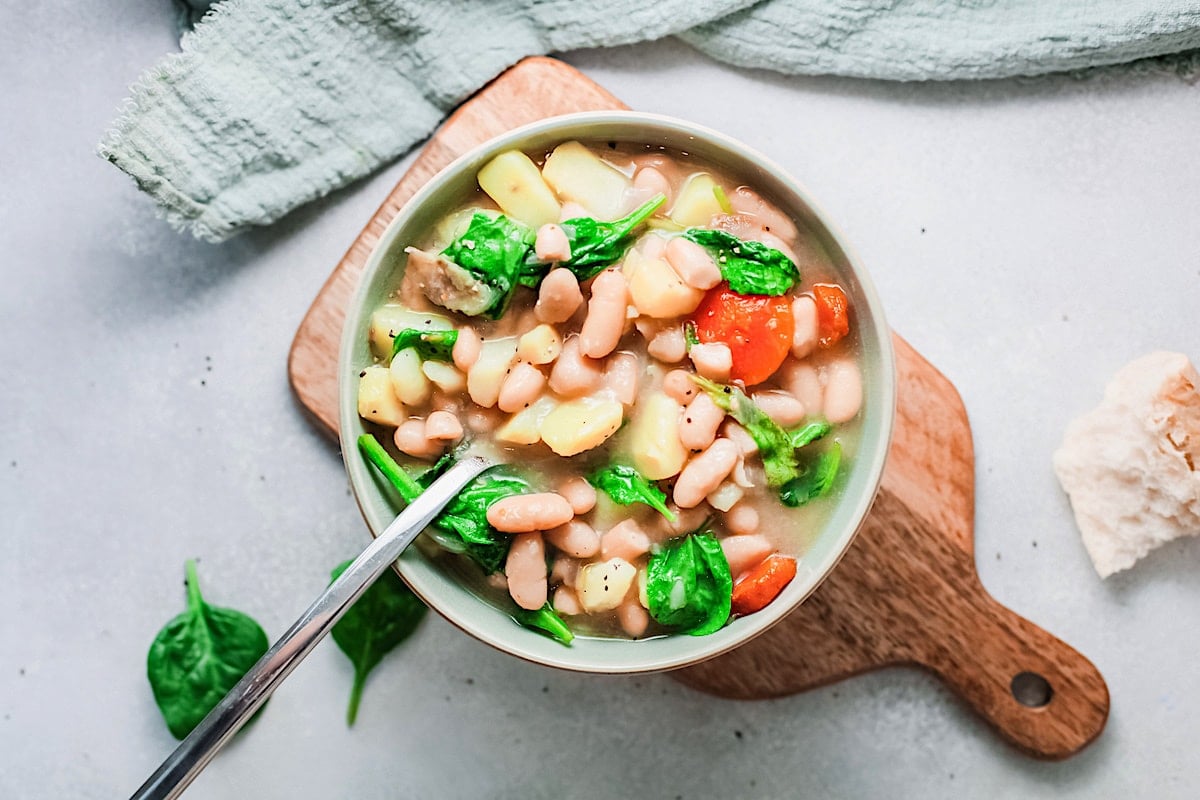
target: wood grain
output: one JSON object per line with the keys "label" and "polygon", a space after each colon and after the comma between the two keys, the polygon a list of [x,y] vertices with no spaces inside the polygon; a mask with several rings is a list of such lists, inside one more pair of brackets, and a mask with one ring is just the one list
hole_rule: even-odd
{"label": "wood grain", "polygon": [[[1037,758],[1060,759],[1079,751],[1103,731],[1110,702],[1105,682],[1094,666],[1073,648],[991,599],[978,580],[973,554],[974,456],[967,414],[953,385],[899,337],[894,336],[899,374],[896,430],[882,487],[867,521],[837,568],[806,602],[772,629],[729,654],[671,674],[690,687],[726,697],[752,699],[787,695],[888,665],[910,664],[931,670],[1011,743]],[[531,58],[516,65],[471,99],[444,123],[354,242],[317,297],[297,332],[289,358],[289,377],[301,403],[327,432],[337,434],[337,353],[345,311],[365,262],[390,220],[419,187],[458,155],[491,137],[537,119],[584,110],[625,108],[617,99],[572,68],[553,59]],[[1020,704],[1010,688],[1013,678],[1024,671],[1043,676],[1053,692],[1048,703],[1038,709]]]}

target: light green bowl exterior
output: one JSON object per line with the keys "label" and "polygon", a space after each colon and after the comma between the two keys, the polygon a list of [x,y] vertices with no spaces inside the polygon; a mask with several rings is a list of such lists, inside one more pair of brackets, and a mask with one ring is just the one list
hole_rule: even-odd
{"label": "light green bowl exterior", "polygon": [[591,112],[547,119],[497,137],[455,160],[418,191],[390,224],[368,262],[347,315],[339,356],[340,440],[352,488],[367,523],[376,536],[396,514],[379,480],[357,450],[356,441],[365,429],[357,413],[357,374],[372,361],[366,340],[370,316],[393,284],[393,269],[406,244],[418,240],[450,208],[475,188],[477,171],[498,153],[511,149],[541,152],[570,139],[629,142],[664,146],[703,158],[724,168],[778,203],[784,211],[814,232],[830,256],[839,279],[851,298],[861,345],[864,400],[861,441],[847,477],[842,499],[800,562],[798,575],[766,609],[735,621],[714,634],[698,637],[679,635],[637,641],[578,637],[570,648],[518,625],[505,613],[474,594],[413,546],[398,560],[399,574],[428,605],[462,630],[502,650],[532,662],[575,671],[601,673],[635,673],[661,671],[694,664],[737,647],[777,623],[815,590],[849,547],[870,508],[878,488],[890,442],[895,408],[895,366],[890,333],[875,291],[862,267],[802,187],[771,161],[742,144],[715,131],[667,117],[633,112]]}

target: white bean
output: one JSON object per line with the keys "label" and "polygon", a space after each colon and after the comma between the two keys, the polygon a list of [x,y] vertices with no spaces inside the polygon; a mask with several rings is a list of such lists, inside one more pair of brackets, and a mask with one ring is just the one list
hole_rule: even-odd
{"label": "white bean", "polygon": [[512,367],[510,372],[502,384],[497,402],[498,407],[503,411],[511,413],[527,408],[535,402],[545,387],[547,379],[542,371],[529,363],[521,362]]}
{"label": "white bean", "polygon": [[665,206],[670,207],[672,196],[672,191],[670,183],[663,173],[651,166],[639,168],[633,177],[633,188],[644,193],[647,200],[658,194],[666,195],[667,199]]}
{"label": "white bean", "polygon": [[588,524],[579,520],[573,520],[563,525],[549,530],[545,534],[546,538],[552,545],[565,554],[578,558],[589,558],[601,551],[601,535]]}
{"label": "white bean", "polygon": [[578,309],[584,300],[576,277],[569,269],[557,268],[550,271],[542,281],[539,287],[539,293],[534,312],[539,321],[547,323],[562,323],[569,319]]}
{"label": "white bean", "polygon": [[674,502],[682,508],[693,508],[703,501],[708,494],[715,490],[734,468],[741,454],[740,448],[729,439],[718,439],[702,453],[695,457],[685,465],[676,482],[673,495]]}
{"label": "white bean", "polygon": [[555,611],[561,615],[568,616],[574,616],[584,613],[574,590],[567,586],[561,586],[554,591],[552,604]]}
{"label": "white bean", "polygon": [[839,359],[828,363],[825,373],[825,386],[823,400],[825,417],[831,423],[840,423],[848,421],[856,416],[862,404],[863,392],[861,374],[857,365],[850,359]]}
{"label": "white bean", "polygon": [[683,360],[687,354],[687,342],[682,326],[677,324],[660,329],[648,342],[647,353],[659,361],[670,364],[674,364]]}
{"label": "white bean", "polygon": [[681,369],[675,369],[665,375],[663,381],[663,392],[682,405],[687,405],[696,396],[697,386],[691,379],[687,370]]}
{"label": "white bean", "polygon": [[499,531],[509,533],[524,533],[548,530],[568,522],[573,518],[574,513],[569,503],[560,495],[548,492],[508,496],[495,502],[487,509],[487,521]]}
{"label": "white bean", "polygon": [[755,393],[752,397],[754,403],[765,413],[781,426],[786,428],[796,425],[805,418],[806,410],[804,404],[792,394],[784,391],[766,391]]}
{"label": "white bean", "polygon": [[579,561],[563,554],[559,554],[553,561],[550,574],[551,583],[568,586],[574,588],[579,570],[581,565]]}
{"label": "white bean", "polygon": [[619,523],[601,536],[600,543],[600,551],[602,559],[621,558],[631,563],[650,549],[650,539],[637,522],[631,519],[626,519]]}
{"label": "white bean", "polygon": [[816,370],[810,363],[798,363],[790,367],[784,374],[783,381],[784,387],[802,403],[807,414],[811,416],[819,416],[822,412],[823,388]]}
{"label": "white bean", "polygon": [[685,408],[679,423],[679,433],[681,442],[686,449],[697,451],[705,449],[715,441],[717,430],[727,415],[705,392],[697,395]]}
{"label": "white bean", "polygon": [[466,427],[474,433],[487,433],[496,428],[500,421],[500,417],[498,413],[492,409],[474,406],[466,413]]}
{"label": "white bean", "polygon": [[771,232],[786,240],[795,240],[799,233],[794,222],[773,205],[766,201],[756,192],[745,186],[741,186],[729,195],[730,204],[736,212],[754,215],[765,231]]}
{"label": "white bean", "polygon": [[429,459],[442,454],[442,442],[432,440],[426,435],[425,426],[425,421],[421,418],[414,417],[407,420],[397,427],[393,435],[396,447],[402,452],[413,457],[423,459]]}
{"label": "white bean", "polygon": [[558,225],[554,223],[546,223],[537,230],[535,241],[535,253],[538,259],[545,262],[561,262],[569,260],[571,255],[570,242],[564,230]]}
{"label": "white bean", "polygon": [[482,339],[472,326],[464,326],[458,330],[458,335],[452,350],[452,358],[456,367],[465,373],[469,371],[479,357],[482,346]]}
{"label": "white bean", "polygon": [[737,444],[743,455],[746,456],[753,455],[758,452],[758,445],[746,429],[732,419],[728,419],[721,427],[720,431],[722,436],[729,438]]}
{"label": "white bean", "polygon": [[651,233],[642,237],[639,242],[637,248],[644,257],[648,258],[661,258],[665,256],[667,240],[661,236],[653,233]]}
{"label": "white bean", "polygon": [[793,356],[798,359],[803,359],[813,351],[818,343],[819,333],[819,324],[815,300],[810,295],[803,295],[794,299],[792,303],[792,313],[794,325],[794,331],[791,349]]}
{"label": "white bean", "polygon": [[692,346],[689,353],[696,370],[701,376],[717,382],[725,382],[729,380],[732,367],[732,354],[729,346],[723,343],[707,343]]}
{"label": "white bean", "polygon": [[542,535],[536,532],[518,534],[513,539],[505,563],[505,575],[507,579],[509,594],[520,607],[529,610],[538,610],[546,603],[548,590],[544,546]]}
{"label": "white bean", "polygon": [[557,493],[563,496],[571,506],[576,515],[581,515],[589,512],[595,507],[597,500],[597,493],[595,488],[583,478],[578,476],[572,476],[557,486]]}
{"label": "white bean", "polygon": [[562,204],[559,220],[562,221],[592,216],[591,212],[586,208],[580,204],[573,201],[567,201]]}
{"label": "white bean", "polygon": [[602,362],[584,356],[580,349],[580,336],[571,336],[564,342],[562,351],[550,374],[549,385],[552,390],[563,397],[576,397],[594,392],[601,384],[603,379]]}
{"label": "white bean", "polygon": [[611,356],[608,360],[604,375],[605,384],[614,394],[619,402],[626,407],[631,407],[636,402],[641,370],[641,362],[635,354],[628,352],[620,352]]}
{"label": "white bean", "polygon": [[425,437],[431,440],[456,441],[462,438],[464,432],[462,424],[454,414],[445,410],[439,410],[429,414],[425,421],[424,430]]}
{"label": "white bean", "polygon": [[754,507],[745,502],[737,504],[725,514],[725,523],[730,532],[738,535],[753,534],[760,528],[760,515]]}
{"label": "white bean", "polygon": [[658,515],[653,526],[650,531],[657,542],[688,532],[696,530],[709,517],[709,510],[702,505],[691,508],[681,508],[672,502],[667,505],[668,509],[676,516],[675,521],[671,521],[662,515]]}
{"label": "white bean", "polygon": [[725,537],[720,543],[732,574],[735,579],[742,574],[756,566],[774,552],[775,548],[765,536],[757,535],[737,535]]}
{"label": "white bean", "polygon": [[722,278],[719,268],[707,250],[698,244],[681,236],[671,239],[667,245],[665,253],[668,262],[685,283],[697,289],[708,290],[720,283]]}
{"label": "white bean", "polygon": [[644,635],[648,627],[650,619],[648,612],[638,601],[636,596],[625,598],[618,607],[617,612],[618,620],[624,632],[632,638],[637,639]]}
{"label": "white bean", "polygon": [[614,350],[623,333],[629,299],[628,285],[624,277],[619,271],[610,269],[600,273],[592,282],[587,315],[580,333],[581,353],[592,358],[603,358]]}

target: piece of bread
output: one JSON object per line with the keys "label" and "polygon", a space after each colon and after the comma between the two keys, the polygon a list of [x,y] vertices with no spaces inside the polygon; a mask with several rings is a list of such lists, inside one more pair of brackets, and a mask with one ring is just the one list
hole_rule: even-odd
{"label": "piece of bread", "polygon": [[1152,550],[1176,538],[1200,533],[1200,376],[1184,354],[1155,351],[1128,364],[1117,373],[1107,387],[1101,405],[1070,423],[1061,446],[1053,458],[1055,471],[1070,499],[1085,548],[1101,578],[1128,568]]}

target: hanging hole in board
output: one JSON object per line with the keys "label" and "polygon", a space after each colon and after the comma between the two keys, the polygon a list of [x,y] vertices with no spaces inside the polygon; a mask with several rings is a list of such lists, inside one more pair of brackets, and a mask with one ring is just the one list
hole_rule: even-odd
{"label": "hanging hole in board", "polygon": [[1010,686],[1013,697],[1022,705],[1032,708],[1042,708],[1049,704],[1053,696],[1053,690],[1049,682],[1042,675],[1031,672],[1021,672],[1013,678]]}

